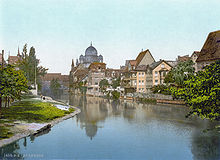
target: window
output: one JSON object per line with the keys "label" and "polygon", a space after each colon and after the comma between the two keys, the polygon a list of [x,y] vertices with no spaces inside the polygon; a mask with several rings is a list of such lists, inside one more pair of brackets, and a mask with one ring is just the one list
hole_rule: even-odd
{"label": "window", "polygon": [[142,85],[144,85],[144,80],[142,80]]}
{"label": "window", "polygon": [[144,76],[144,72],[142,72],[142,76]]}
{"label": "window", "polygon": [[141,80],[139,80],[139,85],[141,85]]}
{"label": "window", "polygon": [[166,66],[163,64],[161,64],[161,68],[164,68]]}
{"label": "window", "polygon": [[95,85],[98,85],[98,82],[95,82]]}
{"label": "window", "polygon": [[141,75],[140,71],[139,74],[140,75]]}
{"label": "window", "polygon": [[158,72],[156,70],[155,72],[155,76],[157,77],[158,76]]}
{"label": "window", "polygon": [[158,83],[158,80],[155,80],[155,85],[159,84]]}

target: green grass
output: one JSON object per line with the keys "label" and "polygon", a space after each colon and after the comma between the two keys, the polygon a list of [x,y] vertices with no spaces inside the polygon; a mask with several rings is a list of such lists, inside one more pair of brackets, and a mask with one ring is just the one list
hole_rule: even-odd
{"label": "green grass", "polygon": [[37,101],[24,100],[19,102],[14,103],[11,107],[7,108],[2,108],[1,116],[0,119],[6,119],[14,121],[19,120],[30,122],[35,122],[39,123],[48,122],[56,118],[58,118],[70,113],[74,111],[74,109],[70,109],[69,111],[64,111],[57,108],[53,106],[54,105],[49,103]]}
{"label": "green grass", "polygon": [[12,133],[7,125],[4,125],[5,122],[7,122],[7,123],[11,121],[9,121],[1,120],[0,118],[0,141],[2,139],[9,138],[14,135],[12,134],[14,133]]}

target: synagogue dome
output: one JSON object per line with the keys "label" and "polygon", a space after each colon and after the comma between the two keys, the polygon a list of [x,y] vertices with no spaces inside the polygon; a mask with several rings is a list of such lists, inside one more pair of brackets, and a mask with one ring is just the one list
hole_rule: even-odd
{"label": "synagogue dome", "polygon": [[88,47],[85,52],[85,56],[97,56],[97,52],[96,48],[92,46],[92,43],[91,46]]}

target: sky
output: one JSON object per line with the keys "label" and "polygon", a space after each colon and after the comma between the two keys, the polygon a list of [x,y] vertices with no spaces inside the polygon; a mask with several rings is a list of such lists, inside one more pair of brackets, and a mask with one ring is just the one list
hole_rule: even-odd
{"label": "sky", "polygon": [[59,72],[63,74],[69,74],[72,59],[76,60],[82,53],[84,56],[86,48],[90,46],[91,40],[99,55],[101,53],[108,68],[117,68],[125,64],[125,60],[131,59],[135,59],[141,50],[149,49],[156,61],[160,59],[171,60],[175,60],[178,55],[190,55],[195,51],[200,51],[209,33],[220,29],[220,0],[107,0],[11,0],[0,0],[0,50],[4,49],[6,54],[6,59],[8,54],[12,55],[16,55],[19,46],[21,52],[25,43],[27,43],[29,49],[32,45],[36,50],[37,59],[39,58],[42,66],[49,68],[49,72]]}

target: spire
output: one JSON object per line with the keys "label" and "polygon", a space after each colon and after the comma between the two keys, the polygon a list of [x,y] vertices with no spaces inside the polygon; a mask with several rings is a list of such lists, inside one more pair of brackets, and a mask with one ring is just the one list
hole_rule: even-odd
{"label": "spire", "polygon": [[92,40],[91,42],[91,47],[92,45]]}
{"label": "spire", "polygon": [[74,65],[74,60],[72,58],[72,65],[71,65],[73,69]]}
{"label": "spire", "polygon": [[17,56],[20,57],[21,55],[20,56],[19,45],[18,48],[18,52]]}

